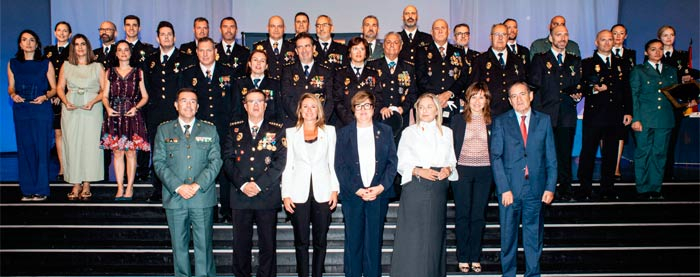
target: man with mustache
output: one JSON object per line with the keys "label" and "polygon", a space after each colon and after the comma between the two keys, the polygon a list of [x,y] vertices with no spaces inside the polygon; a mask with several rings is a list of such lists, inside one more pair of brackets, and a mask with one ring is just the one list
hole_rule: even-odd
{"label": "man with mustache", "polygon": [[102,42],[102,46],[93,50],[93,52],[96,56],[98,62],[102,63],[103,67],[106,69],[113,66],[117,65],[116,52],[116,47],[114,47],[115,39],[117,32],[116,26],[113,22],[109,21],[105,21],[100,24],[100,26],[98,30],[100,35],[100,41]]}
{"label": "man with mustache", "polygon": [[[549,36],[544,38],[538,39],[533,42],[530,47],[530,59],[532,59],[535,54],[543,53],[549,51],[552,46],[551,40],[551,36]],[[566,26],[566,20],[562,15],[558,15],[553,17],[550,21],[549,28],[550,33],[555,27],[560,26]],[[578,44],[574,40],[569,40],[566,48],[566,52],[571,53],[577,56],[581,56]]]}
{"label": "man with mustache", "polygon": [[224,17],[220,23],[220,32],[222,36],[222,40],[216,47],[217,50],[216,61],[234,69],[233,77],[239,77],[246,75],[245,69],[250,55],[250,50],[246,47],[239,44],[235,41],[237,30],[237,21],[232,17]]}
{"label": "man with mustache", "polygon": [[409,5],[404,8],[402,16],[403,22],[403,30],[399,32],[400,35],[403,42],[403,46],[399,55],[401,59],[410,62],[415,63],[415,55],[418,48],[426,46],[432,43],[433,39],[431,35],[424,32],[419,31],[417,27],[418,16],[418,12],[416,7],[412,5]]}
{"label": "man with mustache", "polygon": [[370,51],[368,54],[368,60],[370,61],[378,59],[384,56],[384,52],[382,42],[378,41],[377,38],[379,30],[379,23],[377,17],[373,15],[368,15],[363,19],[362,24],[362,37],[368,42]]}

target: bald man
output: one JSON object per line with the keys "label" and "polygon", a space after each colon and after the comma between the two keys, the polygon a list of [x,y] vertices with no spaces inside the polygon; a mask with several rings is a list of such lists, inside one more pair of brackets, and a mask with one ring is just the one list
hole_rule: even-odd
{"label": "bald man", "polygon": [[403,43],[399,56],[403,60],[411,62],[415,62],[415,55],[419,47],[424,47],[433,42],[433,40],[430,34],[425,33],[418,30],[418,12],[416,7],[412,5],[407,5],[404,9],[402,14],[403,30],[399,32]]}
{"label": "bald man", "polygon": [[[530,50],[530,59],[534,58],[534,54],[543,53],[550,50],[552,45],[551,36],[535,40],[531,45]],[[551,33],[552,29],[558,26],[566,26],[566,20],[562,15],[557,15],[552,18],[549,25],[548,30]],[[578,44],[574,40],[569,40],[567,45],[566,52],[571,53],[577,56],[581,56]]]}
{"label": "bald man", "polygon": [[105,69],[113,66],[117,65],[116,52],[116,47],[114,47],[115,39],[118,33],[116,26],[113,22],[109,21],[105,21],[100,24],[98,31],[100,36],[101,47],[95,48],[93,51],[97,58],[97,62],[102,63]]}
{"label": "bald man", "polygon": [[295,58],[294,45],[287,40],[284,40],[285,26],[284,20],[279,15],[275,15],[269,18],[267,27],[268,31],[268,38],[260,41],[254,44],[253,49],[261,50],[266,53],[267,57],[268,71],[271,78],[280,79],[283,66],[288,63],[294,62]]}

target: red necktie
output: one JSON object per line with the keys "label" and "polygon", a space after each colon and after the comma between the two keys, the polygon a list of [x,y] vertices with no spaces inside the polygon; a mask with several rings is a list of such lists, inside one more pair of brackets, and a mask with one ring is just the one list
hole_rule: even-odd
{"label": "red necktie", "polygon": [[[527,139],[527,130],[525,122],[526,118],[526,117],[524,114],[521,118],[520,129],[524,144],[526,147]],[[528,168],[526,164],[525,171],[525,173],[526,179],[529,174]]]}

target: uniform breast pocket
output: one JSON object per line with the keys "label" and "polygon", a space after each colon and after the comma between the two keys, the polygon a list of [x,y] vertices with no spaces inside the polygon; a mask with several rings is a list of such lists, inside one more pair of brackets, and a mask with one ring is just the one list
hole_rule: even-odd
{"label": "uniform breast pocket", "polygon": [[205,150],[209,148],[211,143],[209,142],[197,142],[196,145],[196,147],[202,150]]}

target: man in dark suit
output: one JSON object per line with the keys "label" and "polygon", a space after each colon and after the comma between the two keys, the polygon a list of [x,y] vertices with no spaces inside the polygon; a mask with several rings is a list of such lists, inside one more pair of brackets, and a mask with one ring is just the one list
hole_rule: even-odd
{"label": "man in dark suit", "polygon": [[314,61],[313,53],[317,50],[312,38],[308,33],[302,33],[297,35],[295,51],[299,58],[298,61],[288,63],[283,70],[281,82],[282,90],[284,93],[281,103],[284,111],[284,124],[291,126],[295,125],[297,121],[297,116],[296,112],[298,103],[302,94],[308,92],[317,95],[323,105],[324,113],[326,122],[331,125],[335,120],[334,116],[333,85],[333,72],[328,66]]}
{"label": "man in dark suit", "polygon": [[[182,44],[179,49],[182,54],[193,57],[196,57],[197,53],[196,54],[199,39],[209,37],[209,23],[207,19],[202,17],[198,17],[194,19],[193,26],[194,40],[186,43]],[[193,63],[197,61],[195,60]]]}
{"label": "man in dark suit", "polygon": [[[232,118],[231,102],[232,103],[233,70],[225,65],[215,61],[216,52],[215,43],[211,38],[206,37],[199,40],[197,44],[197,57],[198,63],[184,70],[182,80],[184,87],[189,87],[194,88],[199,97],[201,106],[199,118],[211,122],[215,125],[220,137],[226,137],[228,126]],[[214,215],[217,222],[225,222],[231,218],[224,206]],[[222,192],[230,186],[230,182],[222,172],[219,177],[218,181]]]}
{"label": "man in dark suit", "polygon": [[362,24],[362,37],[368,42],[370,50],[368,56],[369,56],[368,60],[371,61],[378,59],[384,56],[384,50],[381,42],[377,38],[379,31],[379,23],[377,17],[373,15],[368,15],[363,19]]}
{"label": "man in dark suit", "polygon": [[481,55],[479,52],[469,48],[470,34],[470,29],[469,25],[464,23],[456,24],[453,30],[453,34],[455,42],[455,46],[463,51],[466,55],[463,57],[464,61],[464,67],[461,71],[468,76],[466,80],[469,80],[472,71],[471,67],[477,56]]}
{"label": "man in dark suit", "polygon": [[631,123],[632,115],[632,102],[629,84],[629,74],[631,69],[628,62],[612,53],[613,35],[610,30],[602,30],[597,35],[595,43],[597,50],[592,57],[587,58],[582,61],[581,91],[585,97],[585,103],[582,134],[582,144],[579,159],[578,178],[581,185],[580,189],[576,196],[577,200],[588,200],[592,198],[591,192],[593,171],[598,147],[602,140],[601,155],[602,161],[601,166],[600,195],[603,200],[616,200],[617,196],[613,189],[616,159],[618,151],[618,141],[622,134],[627,134],[626,127]]}
{"label": "man in dark suit", "polygon": [[297,36],[302,33],[309,33],[310,23],[309,17],[307,13],[303,12],[298,12],[295,14],[294,21],[294,25],[295,33],[294,37],[293,37],[287,40],[293,45],[297,44],[296,43]]}
{"label": "man in dark suit", "polygon": [[[131,49],[131,56],[130,63],[134,66],[138,68],[144,69],[146,58],[153,52],[157,50],[150,43],[144,43],[139,40],[139,34],[141,30],[140,23],[140,18],[134,15],[127,15],[124,19],[124,31],[126,35],[125,40],[128,42]],[[150,169],[149,165],[150,161],[150,153],[145,151],[137,151],[137,158],[136,181],[147,181],[151,179],[149,177]],[[142,110],[142,114],[147,117],[146,110]]]}
{"label": "man in dark suit", "polygon": [[153,52],[157,50],[151,44],[147,43],[141,42],[139,38],[139,34],[141,30],[140,23],[140,17],[133,15],[127,15],[124,19],[124,31],[126,35],[125,39],[129,44],[132,51],[132,55],[130,60],[133,66],[140,68],[144,67],[146,58]]}
{"label": "man in dark suit", "polygon": [[402,45],[401,36],[394,32],[390,32],[385,36],[383,47],[384,57],[370,62],[368,65],[378,71],[379,83],[381,88],[382,102],[376,104],[382,120],[390,120],[386,123],[396,124],[390,118],[393,116],[401,117],[400,123],[403,124],[396,126],[392,125],[393,131],[398,140],[398,135],[409,123],[409,112],[417,98],[419,93],[417,89],[414,67],[411,63],[400,59],[399,54]]}
{"label": "man in dark suit", "polygon": [[248,115],[246,120],[237,121],[230,124],[224,147],[224,170],[226,174],[233,182],[231,189],[231,201],[233,221],[233,274],[238,277],[251,276],[252,269],[251,258],[251,250],[253,242],[253,223],[257,226],[259,254],[258,258],[259,262],[256,276],[263,277],[276,276],[276,232],[277,212],[280,207],[281,201],[280,180],[286,161],[286,141],[281,123],[269,121],[264,118],[266,105],[264,92],[254,88],[246,94],[244,107]]}
{"label": "man in dark suit", "polygon": [[100,35],[101,47],[93,49],[93,53],[96,55],[96,61],[101,63],[105,69],[117,65],[115,39],[118,33],[116,27],[114,23],[110,21],[105,21],[100,24],[100,26],[98,30]]}
{"label": "man in dark suit", "polygon": [[529,64],[530,60],[530,52],[528,48],[524,46],[517,43],[518,29],[518,23],[515,19],[509,18],[502,23],[507,27],[508,36],[507,47],[508,51],[518,56],[523,60],[525,65]]}
{"label": "man in dark suit", "polygon": [[178,118],[164,123],[158,128],[154,150],[154,166],[157,174],[163,181],[163,207],[166,211],[167,220],[172,242],[175,276],[192,276],[189,253],[190,237],[193,237],[194,246],[195,276],[217,276],[212,246],[213,232],[213,212],[212,207],[216,205],[216,192],[215,179],[222,166],[219,138],[215,127],[210,123],[194,118],[198,108],[196,93],[190,89],[183,89],[178,92],[175,107],[179,114]]}
{"label": "man in dark suit", "polygon": [[241,77],[246,75],[246,66],[251,51],[246,47],[239,44],[235,41],[237,30],[237,21],[232,17],[224,17],[220,23],[220,32],[222,36],[222,40],[217,46],[217,51],[216,60],[225,65],[232,68],[234,72],[233,76],[236,78]]}
{"label": "man in dark suit", "polygon": [[558,168],[558,181],[559,185],[558,196],[563,200],[571,200],[571,184],[572,180],[571,157],[577,122],[577,113],[576,106],[582,96],[580,91],[581,63],[579,56],[566,52],[566,46],[568,42],[568,29],[564,26],[558,26],[552,29],[552,47],[549,51],[535,55],[530,65],[529,76],[529,83],[536,88],[535,98],[532,105],[534,109],[549,115],[554,129]]}
{"label": "man in dark suit", "polygon": [[[171,23],[166,21],[162,21],[158,24],[157,31],[157,40],[159,44],[158,50],[150,54],[145,61],[144,74],[144,82],[149,95],[149,103],[146,108],[145,118],[148,138],[151,145],[155,145],[155,131],[160,124],[177,116],[176,111],[171,108],[172,103],[176,101],[176,93],[180,87],[181,81],[181,73],[183,66],[179,52],[175,45],[175,36],[174,29]],[[154,173],[152,177],[152,182],[154,189],[147,202],[161,202],[162,182]]]}
{"label": "man in dark suit", "polygon": [[[552,40],[551,35],[550,36],[533,41],[530,47],[530,58],[532,59],[536,53],[537,54],[547,52],[552,46]],[[560,26],[566,27],[566,20],[562,15],[557,15],[552,18],[548,27],[550,34],[554,28]],[[566,52],[573,54],[580,57],[580,52],[578,44],[574,41],[570,40],[566,48]]]}
{"label": "man in dark suit", "polygon": [[516,82],[509,90],[509,100],[514,109],[495,118],[493,123],[490,148],[493,174],[499,200],[499,220],[501,228],[501,252],[500,256],[503,276],[516,277],[517,257],[518,227],[522,220],[523,245],[526,265],[525,276],[540,276],[539,262],[543,247],[544,213],[542,203],[551,204],[556,186],[557,165],[553,134],[549,115],[531,109],[530,103],[533,99],[533,93],[525,82]]}
{"label": "man in dark suit", "polygon": [[253,49],[264,51],[267,55],[268,70],[270,77],[278,79],[281,77],[282,68],[286,64],[294,61],[295,57],[294,46],[288,41],[283,39],[285,27],[283,19],[279,16],[276,15],[269,18],[268,23],[268,38],[255,43]]}
{"label": "man in dark suit", "polygon": [[418,30],[417,22],[418,20],[418,12],[416,7],[412,5],[409,5],[404,8],[402,15],[403,23],[403,30],[399,33],[401,36],[403,42],[404,42],[399,56],[404,60],[415,63],[415,56],[417,52],[417,49],[428,45],[432,43],[433,39],[430,34]]}
{"label": "man in dark suit", "polygon": [[328,15],[321,15],[317,17],[315,27],[316,25],[316,30],[317,40],[315,44],[316,51],[314,54],[315,62],[326,65],[328,67],[334,70],[338,67],[349,63],[348,51],[348,47],[332,40],[332,33],[334,29],[332,20]]}
{"label": "man in dark suit", "polygon": [[527,69],[522,59],[514,54],[507,51],[507,27],[502,24],[496,24],[492,26],[490,35],[491,45],[488,50],[478,56],[472,66],[471,78],[469,81],[457,80],[450,89],[450,91],[465,91],[469,84],[476,82],[486,82],[492,97],[490,104],[491,113],[493,118],[511,109],[511,106],[508,101],[508,96],[507,89],[515,82],[526,81]]}
{"label": "man in dark suit", "polygon": [[464,66],[464,62],[463,58],[465,55],[460,49],[448,43],[449,31],[449,27],[447,23],[444,19],[437,19],[432,26],[432,34],[434,41],[425,46],[419,48],[416,57],[416,70],[417,86],[420,93],[433,93],[438,95],[443,112],[443,124],[448,126],[452,116],[459,113],[459,99],[462,99],[464,89],[448,91],[455,81],[461,78],[466,79],[466,75],[462,70]]}

